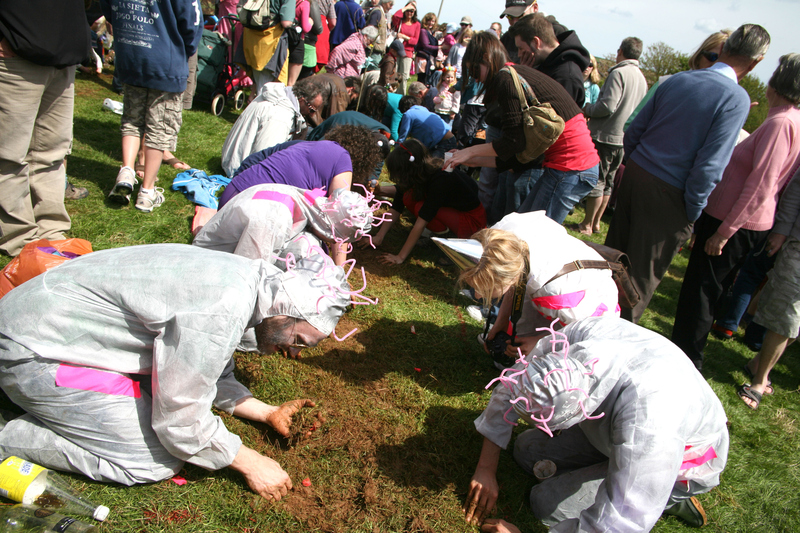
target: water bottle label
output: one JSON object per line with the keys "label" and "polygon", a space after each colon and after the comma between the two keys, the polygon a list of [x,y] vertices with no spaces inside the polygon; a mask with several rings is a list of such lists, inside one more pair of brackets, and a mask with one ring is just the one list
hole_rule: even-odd
{"label": "water bottle label", "polygon": [[15,501],[22,501],[26,491],[33,481],[46,469],[41,466],[35,464],[13,456],[8,458],[0,464],[0,495]]}
{"label": "water bottle label", "polygon": [[56,532],[63,533],[68,530],[68,529],[76,520],[72,518],[65,517],[53,526],[51,530]]}

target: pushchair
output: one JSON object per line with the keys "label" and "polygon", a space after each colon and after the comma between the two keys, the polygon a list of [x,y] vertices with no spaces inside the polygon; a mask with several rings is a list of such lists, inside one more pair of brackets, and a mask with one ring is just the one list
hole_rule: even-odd
{"label": "pushchair", "polygon": [[[195,97],[203,101],[210,102],[212,112],[216,117],[222,113],[227,102],[231,101],[236,111],[241,109],[245,106],[244,80],[247,79],[241,67],[233,62],[233,45],[231,40],[217,32],[204,29],[198,49],[197,85]],[[239,23],[238,18],[232,15],[226,15],[219,20],[227,19],[232,27],[231,36],[235,35],[235,28]],[[218,20],[213,30],[219,28]]]}

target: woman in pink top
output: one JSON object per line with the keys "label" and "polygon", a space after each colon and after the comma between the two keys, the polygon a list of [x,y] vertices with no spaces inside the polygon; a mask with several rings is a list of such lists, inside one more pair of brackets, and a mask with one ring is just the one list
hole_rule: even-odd
{"label": "woman in pink top", "polygon": [[407,57],[399,59],[400,73],[400,81],[399,94],[406,94],[407,86],[412,64],[414,59],[414,51],[420,35],[421,25],[416,15],[416,2],[412,0],[392,16],[392,26],[397,32],[397,38],[403,41],[404,49]]}
{"label": "woman in pink top", "polygon": [[707,205],[694,227],[696,237],[682,287],[673,330],[672,339],[695,363],[702,363],[703,351],[713,320],[715,308],[721,296],[732,283],[736,273],[750,250],[762,246],[772,226],[780,192],[800,164],[800,82],[800,54],[789,54],[780,58],[779,65],[769,81],[766,95],[770,112],[762,125],[736,147],[720,182],[709,196]]}

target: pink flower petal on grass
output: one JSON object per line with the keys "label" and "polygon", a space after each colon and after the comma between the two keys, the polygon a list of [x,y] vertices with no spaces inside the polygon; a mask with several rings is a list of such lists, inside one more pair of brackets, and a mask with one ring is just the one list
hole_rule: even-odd
{"label": "pink flower petal on grass", "polygon": [[310,487],[312,484],[310,478],[306,478],[301,481],[302,485],[306,487]]}
{"label": "pink flower petal on grass", "polygon": [[187,480],[181,476],[177,475],[175,475],[171,480],[175,483],[180,486],[187,484]]}

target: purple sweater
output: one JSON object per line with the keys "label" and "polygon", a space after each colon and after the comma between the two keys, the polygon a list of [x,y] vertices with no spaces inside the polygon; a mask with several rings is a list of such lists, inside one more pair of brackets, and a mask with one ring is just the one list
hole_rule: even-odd
{"label": "purple sweater", "polygon": [[709,197],[705,211],[708,215],[723,221],[717,232],[722,236],[729,239],[739,228],[758,231],[769,230],[772,226],[780,193],[800,163],[800,110],[792,106],[781,106],[770,109],[767,118],[757,130],[735,148],[721,180]]}

